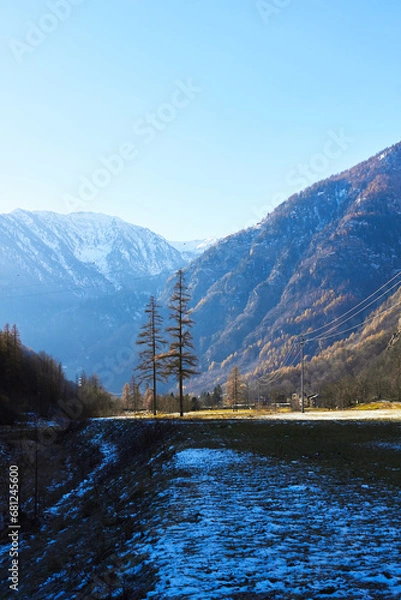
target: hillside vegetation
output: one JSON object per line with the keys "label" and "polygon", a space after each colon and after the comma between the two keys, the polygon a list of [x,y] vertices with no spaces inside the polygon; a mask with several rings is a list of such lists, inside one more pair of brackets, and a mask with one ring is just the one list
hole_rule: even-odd
{"label": "hillside vegetation", "polygon": [[[196,323],[194,334],[204,373],[196,382],[200,389],[225,381],[233,366],[237,365],[244,374],[254,372],[262,362],[265,374],[278,368],[282,363],[294,339],[323,326],[352,308],[401,271],[401,199],[400,194],[401,144],[397,144],[349,170],[317,183],[290,198],[279,206],[257,226],[230,236],[208,250],[188,267],[187,276],[193,299],[193,317]],[[348,336],[339,329],[336,336],[317,340],[308,345],[307,352],[311,357]],[[359,325],[381,301],[361,311],[349,325]]]}
{"label": "hillside vegetation", "polygon": [[[305,376],[305,390],[307,395],[319,395],[313,405],[330,408],[343,408],[376,400],[401,402],[401,289],[396,292],[377,309],[370,314],[359,331],[354,331],[347,337],[328,346],[314,356],[308,353],[308,335],[306,335]],[[299,393],[300,383],[299,344],[299,339],[292,339],[295,366],[283,367],[272,371],[268,378],[261,378],[260,388],[265,395],[273,398],[288,397],[295,391]],[[257,379],[267,368],[268,363],[263,361],[251,375]]]}
{"label": "hillside vegetation", "polygon": [[68,423],[77,419],[84,419],[89,417],[116,414],[118,408],[113,398],[104,388],[98,377],[94,375],[90,377],[83,375],[79,385],[66,379],[64,375],[61,363],[44,352],[36,353],[22,345],[17,327],[7,325],[0,332],[0,425],[10,424],[27,417],[54,419],[59,422]]}

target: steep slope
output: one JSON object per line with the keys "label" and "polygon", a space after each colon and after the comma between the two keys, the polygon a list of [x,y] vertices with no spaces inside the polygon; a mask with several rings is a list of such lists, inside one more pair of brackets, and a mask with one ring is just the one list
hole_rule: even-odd
{"label": "steep slope", "polygon": [[[385,363],[388,359],[392,359],[395,351],[399,355],[401,347],[401,285],[400,278],[397,278],[398,289],[367,317],[361,327],[354,331],[345,338],[325,348],[307,363],[307,382],[311,388],[322,388],[325,382],[333,382],[344,376],[350,375],[355,378],[362,378],[368,371],[371,376],[378,358]],[[395,372],[387,366],[386,373],[389,378],[395,380]],[[399,363],[396,369],[396,378],[400,380]],[[380,390],[376,389],[376,396],[380,396]],[[384,381],[384,372],[380,377]]]}
{"label": "steep slope", "polygon": [[[304,377],[306,394],[319,394],[318,402],[322,405],[344,408],[353,404],[382,398],[400,401],[401,395],[401,271],[391,282],[361,305],[323,329],[305,336],[305,364]],[[276,395],[287,397],[292,393],[300,391],[300,347],[298,342],[288,354],[281,367],[269,373],[268,377],[259,378],[258,374],[263,366],[263,361],[255,371],[253,380],[259,384],[251,388],[266,398]],[[386,296],[385,301],[367,315],[363,322],[349,327],[350,318],[363,307],[367,310],[381,301]],[[311,354],[311,341],[316,337],[324,336],[328,345],[315,354]],[[341,339],[332,343],[336,336],[334,332],[342,332]],[[395,289],[395,293],[388,295]]]}
{"label": "steep slope", "polygon": [[[223,240],[191,264],[187,271],[187,279],[193,293],[196,343],[202,360],[202,367],[209,373],[198,381],[199,385],[208,385],[220,377],[223,381],[233,364],[238,364],[245,371],[253,370],[262,363],[266,371],[279,364],[290,338],[327,322],[352,306],[382,284],[401,268],[401,142],[349,170],[318,183],[295,195],[278,207],[259,225]],[[317,343],[311,354],[319,350]],[[357,317],[362,320],[365,312]]]}

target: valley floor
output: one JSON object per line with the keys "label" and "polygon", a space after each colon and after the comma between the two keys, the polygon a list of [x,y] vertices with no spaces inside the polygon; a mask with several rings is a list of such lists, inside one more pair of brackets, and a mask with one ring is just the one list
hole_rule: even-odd
{"label": "valley floor", "polygon": [[158,575],[156,586],[146,597],[179,599],[190,598],[198,600],[225,598],[287,598],[292,600],[310,598],[336,598],[357,599],[401,597],[401,579],[399,525],[401,498],[399,493],[389,494],[384,501],[381,486],[350,483],[341,486],[332,478],[321,474],[317,468],[305,470],[298,462],[280,466],[265,458],[225,449],[198,448],[180,451],[175,457],[170,485],[159,496],[159,502],[146,543],[142,545]]}
{"label": "valley floor", "polygon": [[[241,427],[237,427],[235,435],[237,449],[232,449],[225,436],[220,436],[222,446],[214,448],[219,436],[214,435],[198,448],[189,447],[178,452],[169,468],[169,484],[159,493],[150,530],[142,547],[159,576],[155,588],[145,597],[159,599],[278,599],[299,600],[323,598],[382,599],[401,598],[400,531],[401,492],[399,488],[388,488],[380,482],[352,476],[345,470],[340,473],[331,470],[324,458],[321,466],[307,455],[285,460],[237,448],[241,446]],[[401,458],[401,442],[392,446]],[[379,440],[375,449],[380,452]]]}
{"label": "valley floor", "polygon": [[[401,598],[400,532],[401,496],[401,423],[392,421],[293,421],[271,420],[159,421],[152,424],[132,419],[96,420],[50,451],[55,455],[66,450],[81,453],[90,443],[99,449],[99,459],[94,461],[89,451],[78,472],[70,472],[68,488],[55,472],[47,501],[42,501],[43,514],[38,532],[21,536],[21,578],[19,594],[9,595],[3,586],[0,597],[45,600],[127,599],[134,600],[291,600],[320,599],[387,600]],[[7,566],[7,546],[2,546],[2,567]]]}
{"label": "valley floor", "polygon": [[[292,412],[288,410],[266,411],[261,411],[249,409],[237,410],[239,411],[213,409],[211,410],[203,410],[185,413],[182,419],[195,421],[202,420],[214,420],[218,419],[227,420],[243,420],[247,419],[256,421],[261,420],[296,421],[338,421],[342,420],[353,421],[401,421],[401,405],[398,404],[392,408],[384,408],[366,409],[361,404],[361,408],[357,408],[340,410],[313,410],[307,409],[303,414],[299,411]],[[108,417],[105,419],[148,419],[153,420],[154,417],[146,413],[130,413],[120,417]],[[169,414],[159,414],[157,418],[175,419],[180,417],[178,413],[173,413]]]}

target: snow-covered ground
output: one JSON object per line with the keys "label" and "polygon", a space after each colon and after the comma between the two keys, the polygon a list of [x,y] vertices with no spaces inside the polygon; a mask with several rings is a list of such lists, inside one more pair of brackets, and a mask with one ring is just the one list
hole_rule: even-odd
{"label": "snow-covered ground", "polygon": [[[92,439],[93,444],[98,443],[103,456],[103,460],[90,474],[87,478],[81,481],[78,487],[69,492],[65,493],[57,503],[51,507],[47,509],[46,513],[49,514],[58,515],[62,513],[65,515],[68,510],[77,510],[76,505],[74,508],[74,503],[70,501],[83,496],[92,487],[96,477],[107,465],[115,461],[117,456],[117,450],[115,445],[102,441],[100,433]],[[68,504],[72,505],[69,509],[67,508]]]}
{"label": "snow-covered ground", "polygon": [[179,451],[167,471],[170,480],[164,491],[160,492],[146,538],[138,549],[148,554],[150,562],[159,574],[154,591],[148,593],[147,599],[206,600],[223,599],[279,599],[298,600],[331,598],[352,600],[401,599],[400,524],[401,495],[399,491],[354,481],[339,482],[320,472],[318,467],[294,462],[279,462],[249,453],[223,449],[193,448]]}
{"label": "snow-covered ground", "polygon": [[401,410],[397,409],[383,409],[368,410],[350,410],[316,411],[308,411],[304,413],[298,412],[263,414],[257,417],[261,419],[296,420],[312,421],[321,420],[325,421],[348,420],[401,420]]}

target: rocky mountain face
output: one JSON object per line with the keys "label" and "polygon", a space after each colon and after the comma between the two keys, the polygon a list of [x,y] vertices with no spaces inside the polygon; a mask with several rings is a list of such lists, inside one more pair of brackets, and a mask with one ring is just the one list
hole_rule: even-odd
{"label": "rocky mountain face", "polygon": [[25,342],[36,350],[44,350],[62,361],[67,369],[67,375],[73,379],[79,370],[96,371],[109,389],[117,392],[132,373],[136,334],[143,315],[143,308],[151,294],[157,294],[170,274],[189,262],[163,238],[146,229],[127,223],[120,219],[92,213],[77,213],[62,215],[49,212],[30,212],[18,210],[8,214],[0,215],[0,283],[2,295],[0,306],[0,323],[16,323]]}
{"label": "rocky mountain face", "polygon": [[[349,170],[318,183],[291,197],[256,226],[222,240],[189,265],[186,274],[193,298],[196,343],[205,375],[198,380],[197,385],[204,388],[219,380],[225,381],[228,371],[236,364],[245,372],[265,373],[281,365],[289,346],[298,336],[323,325],[348,310],[374,291],[401,269],[401,142]],[[319,339],[307,348],[311,356],[345,334],[338,330],[329,340]],[[349,322],[348,327],[361,322],[372,306]]]}

